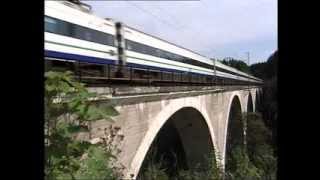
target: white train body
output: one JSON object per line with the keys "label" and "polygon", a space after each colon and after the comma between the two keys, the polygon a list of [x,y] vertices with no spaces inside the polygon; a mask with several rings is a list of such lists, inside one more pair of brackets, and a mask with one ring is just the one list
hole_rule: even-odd
{"label": "white train body", "polygon": [[[72,3],[63,1],[45,1],[45,55],[46,59],[51,59],[69,61],[78,61],[101,64],[118,64],[119,58],[119,53],[117,37],[116,23],[111,20],[103,19],[93,15],[89,12],[85,12],[78,9]],[[173,72],[197,74],[208,76],[215,75],[219,77],[250,82],[261,82],[261,80],[216,61],[215,64],[217,69],[214,72],[214,64],[213,60],[198,54],[192,51],[173,44],[124,25],[122,31],[122,35],[125,40],[125,58],[124,60],[126,65],[137,68],[146,68],[154,70],[163,70]]]}
{"label": "white train body", "polygon": [[[45,53],[47,57],[59,59],[70,60],[90,61],[99,63],[99,61],[104,62],[116,61],[118,59],[116,55],[117,49],[115,46],[110,46],[72,37],[54,33],[49,32],[45,32]],[[111,21],[104,20],[93,15],[83,12],[71,7],[67,6],[61,2],[57,1],[45,1],[45,21],[51,21],[46,17],[51,17],[84,27],[113,35],[115,34],[115,23]],[[109,52],[114,52],[114,56],[112,53]],[[73,3],[65,2],[71,4]]]}
{"label": "white train body", "polygon": [[[165,69],[176,70],[186,72],[190,72],[211,75],[213,75],[212,69],[210,70],[200,67],[175,61],[168,59],[154,56],[137,52],[131,51],[127,49],[127,61],[130,63],[135,63],[142,64],[148,66],[157,67]],[[137,42],[166,51],[176,53],[174,54],[181,55],[191,58],[196,58],[200,61],[206,61],[208,60],[200,56],[189,51],[174,45],[159,39],[141,32],[129,27],[125,27],[125,39],[130,40]]]}

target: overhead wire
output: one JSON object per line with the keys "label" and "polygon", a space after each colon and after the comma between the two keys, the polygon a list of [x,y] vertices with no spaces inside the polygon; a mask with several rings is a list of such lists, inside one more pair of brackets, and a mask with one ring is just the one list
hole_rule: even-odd
{"label": "overhead wire", "polygon": [[158,16],[157,16],[143,8],[142,8],[136,4],[131,1],[124,1],[131,5],[143,12],[150,15],[162,23],[176,30],[178,29],[176,27],[172,27],[174,26],[170,23],[169,23]]}
{"label": "overhead wire", "polygon": [[[199,45],[207,49],[209,49],[209,52],[215,51],[217,50],[213,50],[213,48],[206,45],[207,41],[205,44],[202,40],[199,39],[199,34],[201,34],[203,33],[197,30],[191,30],[188,28],[179,28],[166,20],[165,20],[158,16],[132,2],[133,1],[128,1],[124,1],[139,10],[153,17],[159,22],[175,30],[180,32],[183,31],[185,32],[188,31],[192,33],[188,33],[190,37],[194,40],[198,42]],[[175,19],[176,22],[178,22],[178,24],[183,24],[176,18],[172,18],[170,19]],[[205,53],[197,53],[208,58],[210,58],[203,54],[207,54]],[[157,7],[159,6],[153,6],[151,7],[155,7],[159,10],[164,9]],[[168,13],[164,13],[167,15],[171,17],[175,17],[173,16],[168,14]],[[203,3],[202,5],[204,6]],[[203,52],[205,51],[200,51]]]}

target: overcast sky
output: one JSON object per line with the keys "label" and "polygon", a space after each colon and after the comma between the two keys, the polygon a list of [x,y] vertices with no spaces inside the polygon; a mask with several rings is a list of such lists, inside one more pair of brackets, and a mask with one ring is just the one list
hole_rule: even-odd
{"label": "overcast sky", "polygon": [[208,57],[218,58],[231,57],[238,59],[247,59],[246,52],[250,51],[250,64],[257,62],[264,62],[277,48],[277,0],[211,0],[189,1],[117,1],[99,0],[101,1],[86,1],[84,2],[91,5],[95,14],[101,17],[106,17],[115,19],[149,34],[151,34],[200,53]]}

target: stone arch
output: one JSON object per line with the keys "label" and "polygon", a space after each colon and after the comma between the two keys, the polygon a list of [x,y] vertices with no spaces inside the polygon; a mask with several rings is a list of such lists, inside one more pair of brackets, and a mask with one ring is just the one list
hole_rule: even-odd
{"label": "stone arch", "polygon": [[[231,123],[230,120],[233,118],[229,116],[232,114],[233,108],[236,108],[237,111],[242,114],[244,112],[244,108],[242,106],[242,100],[240,94],[236,92],[234,92],[231,96],[229,100],[227,115],[225,129],[224,138],[224,142],[223,159],[223,166],[225,169],[226,161],[226,156],[228,149],[227,151],[227,146],[229,142],[228,141],[228,137],[230,133],[229,131],[229,127]],[[242,125],[242,131],[244,130],[243,123]]]}
{"label": "stone arch", "polygon": [[254,109],[253,98],[251,94],[251,93],[250,91],[248,95],[247,106],[247,112],[249,113],[250,112],[254,112],[255,110]]}
{"label": "stone arch", "polygon": [[217,147],[215,138],[212,125],[211,125],[208,114],[204,106],[200,103],[199,99],[195,101],[191,99],[189,100],[178,99],[171,101],[168,105],[164,106],[164,109],[157,115],[149,126],[148,130],[145,135],[139,146],[135,155],[130,165],[129,171],[127,173],[127,177],[136,178],[139,172],[140,168],[147,153],[153,141],[160,130],[171,117],[177,112],[182,109],[186,108],[190,108],[200,113],[206,124],[209,131],[210,137],[213,147],[215,153],[217,153]]}

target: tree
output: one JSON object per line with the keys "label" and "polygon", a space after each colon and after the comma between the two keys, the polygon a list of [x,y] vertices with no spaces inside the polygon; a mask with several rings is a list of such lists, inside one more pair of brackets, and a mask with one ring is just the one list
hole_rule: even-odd
{"label": "tree", "polygon": [[101,119],[111,120],[110,117],[119,114],[111,105],[98,105],[91,102],[89,98],[96,97],[96,94],[87,91],[83,84],[73,81],[71,72],[50,72],[45,73],[46,82],[45,80],[45,179],[116,179],[119,174],[111,165],[112,160],[116,158],[107,143],[93,144],[86,140],[78,138],[79,133],[89,133],[90,129],[90,121]]}
{"label": "tree", "polygon": [[248,65],[243,61],[242,60],[238,60],[231,58],[226,58],[221,61],[221,62],[226,65],[234,68],[245,73],[250,73],[250,69]]}
{"label": "tree", "polygon": [[248,120],[247,123],[247,144],[248,156],[250,160],[260,171],[261,176],[267,179],[276,179],[277,165],[277,159],[275,155],[273,147],[270,145],[272,144],[271,139],[271,131],[265,124],[260,113],[250,113],[246,115]]}
{"label": "tree", "polygon": [[266,179],[271,180],[276,179],[277,165],[277,159],[274,153],[273,147],[270,145],[271,131],[266,127],[261,115],[258,113],[249,113],[242,116],[243,120],[247,120],[246,127],[246,135],[247,145],[246,147],[239,145],[236,146],[231,149],[231,152],[227,162],[229,163],[228,168],[225,173],[227,179],[233,180],[244,179],[242,180],[251,179]]}
{"label": "tree", "polygon": [[257,168],[250,160],[246,151],[243,147],[239,146],[237,146],[233,149],[232,150],[230,160],[229,162],[233,162],[231,168],[227,170],[226,175],[227,179],[236,180],[258,179],[261,179],[262,175],[262,173],[261,169]]}
{"label": "tree", "polygon": [[250,68],[254,76],[258,77],[264,80],[264,83],[262,89],[263,94],[262,95],[262,99],[261,103],[257,106],[258,111],[262,113],[263,119],[267,127],[271,129],[272,130],[273,142],[273,146],[276,151],[277,137],[277,132],[278,112],[277,89],[277,83],[278,77],[277,73],[278,69],[278,51],[275,51],[268,59],[267,61],[263,63],[259,63],[251,65]]}
{"label": "tree", "polygon": [[277,77],[278,65],[278,51],[275,51],[274,53],[270,55],[270,56],[266,62],[252,64],[250,67],[250,71],[252,72],[253,76],[266,80],[273,79],[271,78]]}

